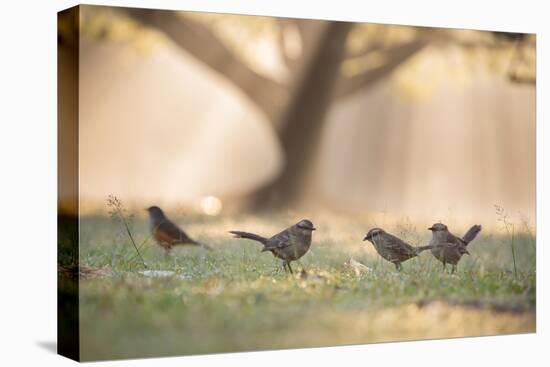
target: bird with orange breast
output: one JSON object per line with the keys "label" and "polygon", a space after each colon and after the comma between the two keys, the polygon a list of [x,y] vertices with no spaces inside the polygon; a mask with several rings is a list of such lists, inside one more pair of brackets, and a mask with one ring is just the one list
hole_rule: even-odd
{"label": "bird with orange breast", "polygon": [[162,209],[157,206],[152,206],[146,209],[148,211],[150,219],[150,226],[153,237],[159,246],[165,249],[166,253],[169,254],[173,247],[177,245],[189,245],[200,246],[206,249],[210,250],[211,248],[203,244],[196,241],[191,238],[173,222],[167,218]]}

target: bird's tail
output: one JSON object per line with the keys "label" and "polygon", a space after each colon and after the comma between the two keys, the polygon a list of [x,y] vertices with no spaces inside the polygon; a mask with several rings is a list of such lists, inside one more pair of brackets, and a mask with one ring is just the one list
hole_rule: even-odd
{"label": "bird's tail", "polygon": [[186,238],[188,239],[179,243],[179,244],[184,245],[190,245],[188,244],[199,246],[207,250],[211,250],[213,249],[209,246],[203,243],[190,238]]}
{"label": "bird's tail", "polygon": [[426,245],[428,246],[420,246],[416,247],[416,250],[418,254],[426,250],[430,250],[434,247],[430,245]]}
{"label": "bird's tail", "polygon": [[474,225],[469,229],[463,237],[463,241],[467,244],[473,240],[474,240],[477,235],[478,235],[482,228],[482,226],[480,225]]}
{"label": "bird's tail", "polygon": [[242,238],[249,239],[260,242],[261,243],[265,245],[267,244],[267,238],[251,233],[239,231],[229,231],[229,233],[233,234],[235,238]]}

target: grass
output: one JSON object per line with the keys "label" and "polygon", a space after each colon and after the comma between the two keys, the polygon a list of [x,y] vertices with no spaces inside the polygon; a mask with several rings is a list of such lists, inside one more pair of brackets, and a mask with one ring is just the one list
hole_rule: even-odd
{"label": "grass", "polygon": [[[404,263],[402,273],[395,273],[393,265],[382,260],[362,238],[372,224],[346,218],[324,217],[313,219],[317,229],[311,250],[300,260],[307,273],[306,277],[285,275],[280,262],[268,253],[260,253],[260,246],[250,241],[234,239],[226,231],[232,229],[252,230],[265,234],[274,233],[300,218],[278,215],[270,217],[194,217],[174,218],[191,236],[213,247],[213,252],[191,247],[177,247],[170,258],[149,240],[139,249],[149,269],[170,270],[175,275],[167,278],[152,278],[139,274],[144,268],[123,226],[109,217],[83,217],[80,222],[81,234],[80,263],[90,267],[102,269],[99,276],[81,278],[80,291],[81,351],[83,360],[130,358],[367,343],[388,341],[535,332],[535,239],[531,231],[516,231],[513,241],[514,255],[510,250],[510,237],[506,234],[482,233],[469,247],[472,256],[463,258],[455,275],[443,272],[441,264],[428,253]],[[407,222],[388,230],[417,245],[427,242],[430,233],[417,230]],[[127,224],[138,244],[149,236],[146,218],[135,217]],[[372,270],[359,272],[343,264],[351,257],[367,265]],[[299,263],[292,263],[297,274],[301,268]]]}

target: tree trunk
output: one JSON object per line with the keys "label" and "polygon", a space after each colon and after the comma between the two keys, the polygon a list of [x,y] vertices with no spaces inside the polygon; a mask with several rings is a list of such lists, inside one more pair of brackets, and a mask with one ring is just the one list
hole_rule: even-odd
{"label": "tree trunk", "polygon": [[278,177],[255,193],[252,200],[252,208],[256,210],[275,209],[297,204],[300,200],[305,179],[310,172],[320,140],[323,123],[331,102],[333,90],[339,75],[340,64],[345,55],[345,46],[347,35],[353,23],[345,22],[326,22],[314,21],[317,25],[316,40],[310,43],[311,48],[305,55],[297,76],[291,89],[292,93],[285,112],[282,116],[279,125],[279,133],[282,149],[285,155],[282,171]]}
{"label": "tree trunk", "polygon": [[182,17],[172,11],[127,9],[126,13],[134,19],[144,24],[161,30],[179,46],[185,49],[240,88],[266,115],[278,133],[284,157],[284,166],[276,179],[247,197],[249,209],[258,210],[279,208],[297,205],[301,196],[305,180],[311,172],[320,139],[325,117],[332,100],[344,97],[370,85],[383,78],[421,49],[427,42],[417,40],[385,50],[386,63],[350,78],[342,78],[339,71],[341,62],[346,58],[346,37],[355,23],[281,18],[280,24],[292,23],[299,30],[301,41],[301,55],[293,60],[286,60],[291,72],[290,85],[281,85],[252,71],[230,52],[207,27],[186,17]]}

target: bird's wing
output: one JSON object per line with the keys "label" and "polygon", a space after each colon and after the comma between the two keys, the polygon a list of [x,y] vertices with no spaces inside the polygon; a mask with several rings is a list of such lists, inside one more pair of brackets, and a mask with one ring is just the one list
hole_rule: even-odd
{"label": "bird's wing", "polygon": [[288,230],[285,230],[281,232],[268,239],[267,243],[265,246],[264,250],[267,250],[278,249],[290,246],[290,238]]}
{"label": "bird's wing", "polygon": [[385,244],[387,248],[396,253],[402,254],[405,255],[411,255],[415,253],[415,251],[413,247],[405,242],[399,238],[390,234],[388,234],[388,239]]}
{"label": "bird's wing", "polygon": [[189,242],[194,244],[194,241],[189,237],[188,237],[186,233],[179,228],[179,227],[169,220],[165,220],[158,226],[157,230],[172,238],[173,239],[183,243]]}
{"label": "bird's wing", "polygon": [[467,243],[461,238],[450,233],[447,235],[447,239],[446,237],[445,242],[449,244],[458,247],[456,248],[466,247]]}
{"label": "bird's wing", "polygon": [[466,246],[461,242],[444,242],[437,245],[439,247],[443,250],[442,251],[449,255],[454,254],[461,255],[459,254],[463,253],[466,248]]}
{"label": "bird's wing", "polygon": [[445,243],[464,244],[465,244],[465,241],[461,238],[456,236],[449,232],[446,236],[444,240]]}

